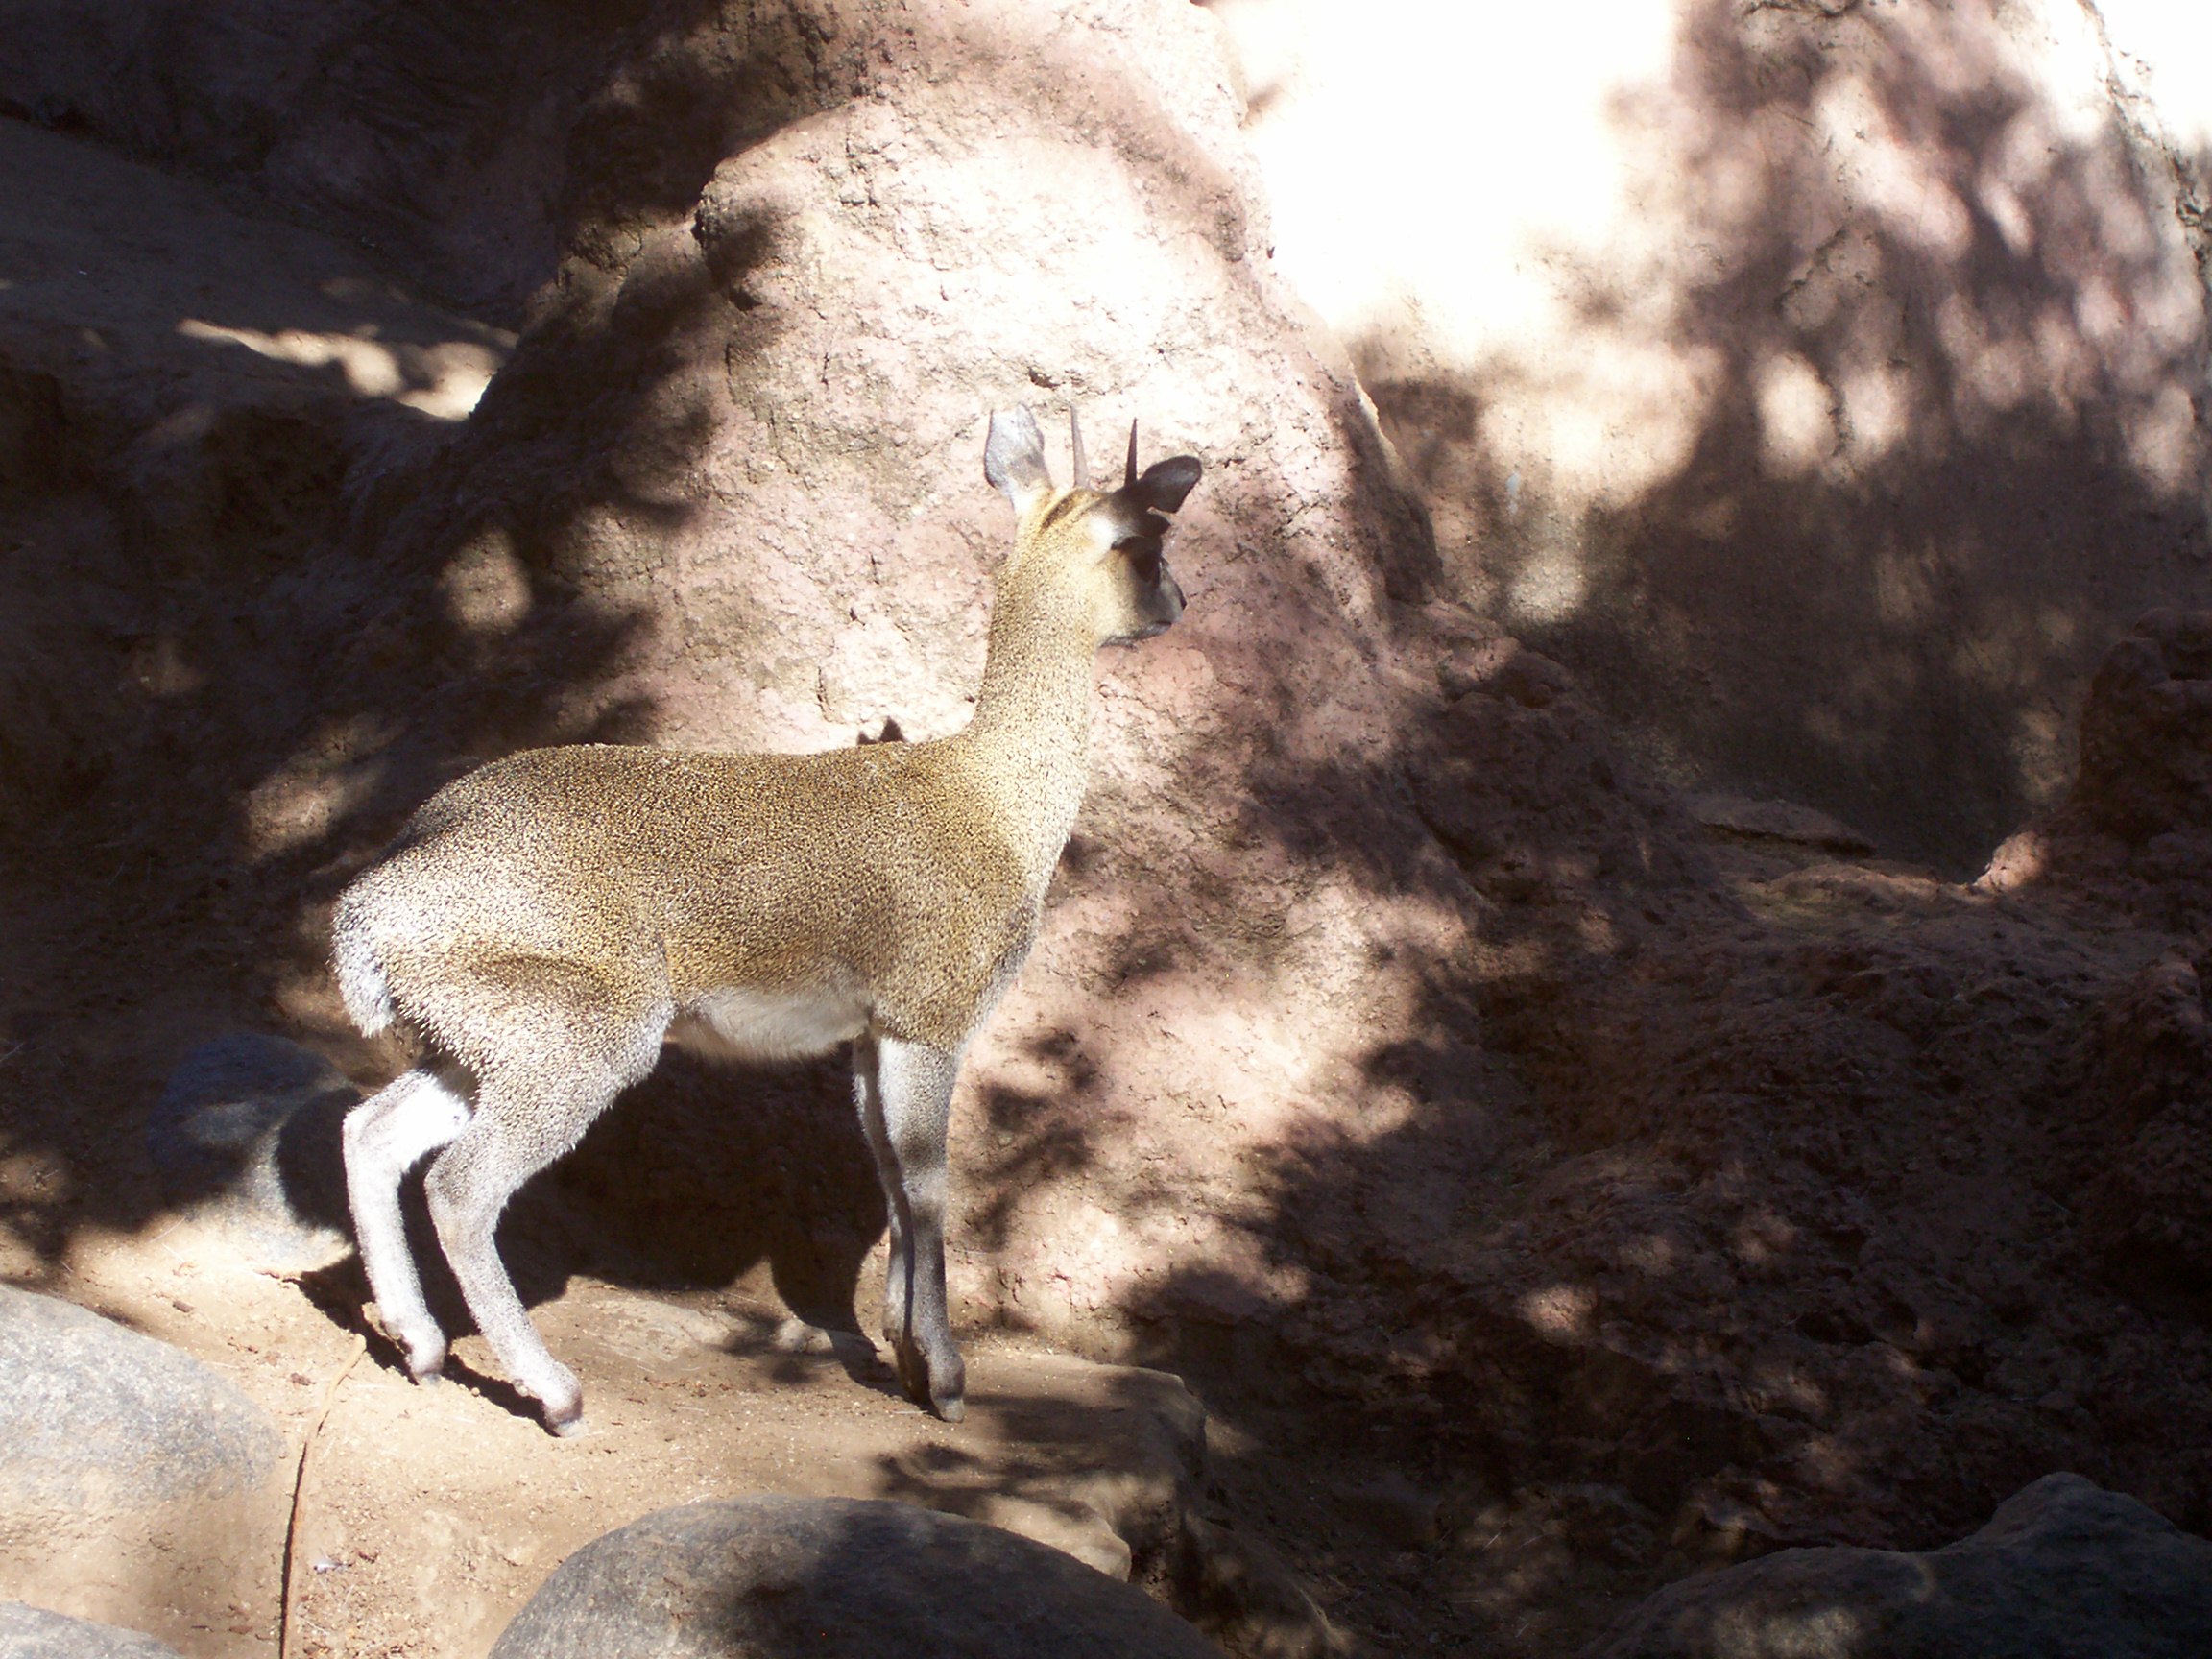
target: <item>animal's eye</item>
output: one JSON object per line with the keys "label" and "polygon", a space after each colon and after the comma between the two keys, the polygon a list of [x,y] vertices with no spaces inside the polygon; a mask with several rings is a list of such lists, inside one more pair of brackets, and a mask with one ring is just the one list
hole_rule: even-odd
{"label": "animal's eye", "polygon": [[1116,543],[1117,549],[1128,559],[1137,576],[1146,582],[1156,582],[1160,575],[1163,554],[1162,542],[1157,537],[1140,536],[1126,538]]}

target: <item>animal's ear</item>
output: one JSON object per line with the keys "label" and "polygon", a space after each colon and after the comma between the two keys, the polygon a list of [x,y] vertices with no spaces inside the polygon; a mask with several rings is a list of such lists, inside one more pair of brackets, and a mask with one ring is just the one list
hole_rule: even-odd
{"label": "animal's ear", "polygon": [[1203,467],[1198,459],[1189,456],[1177,456],[1155,463],[1125,489],[1146,507],[1169,513],[1176,512],[1200,479]]}
{"label": "animal's ear", "polygon": [[1009,411],[992,413],[983,462],[987,480],[1007,496],[1019,513],[1025,513],[1041,495],[1051,492],[1052,484],[1044,455],[1042,436],[1032,413],[1023,405]]}

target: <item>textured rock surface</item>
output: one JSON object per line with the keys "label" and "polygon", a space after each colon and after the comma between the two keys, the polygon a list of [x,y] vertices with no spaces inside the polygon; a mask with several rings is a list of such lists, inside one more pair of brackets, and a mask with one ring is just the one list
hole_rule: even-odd
{"label": "textured rock surface", "polygon": [[1596,1651],[1596,1659],[2183,1659],[2212,1650],[2212,1542],[2182,1532],[2143,1505],[2071,1475],[2052,1475],[2013,1497],[1970,1539],[1922,1554],[1837,1548],[1793,1550],[1678,1584],[1651,1599]]}
{"label": "textured rock surface", "polygon": [[2154,925],[2196,932],[2212,923],[2212,891],[2201,878],[2212,853],[2212,611],[2151,611],[2105,652],[2090,684],[2080,721],[2079,770],[2062,802],[2002,843],[1975,885],[1982,891],[2003,895],[2062,890],[2091,897]]}
{"label": "textured rock surface", "polygon": [[360,1094],[322,1057],[283,1039],[245,1034],[209,1042],[188,1055],[172,1074],[148,1122],[148,1148],[173,1201],[184,1206],[187,1217],[220,1236],[253,1265],[273,1271],[299,1272],[328,1264],[349,1249],[341,1130],[344,1116]]}
{"label": "textured rock surface", "polygon": [[0,1659],[178,1659],[177,1649],[138,1632],[69,1617],[19,1603],[0,1602]]}
{"label": "textured rock surface", "polygon": [[[560,613],[620,628],[620,653],[554,701],[575,735],[638,733],[680,744],[781,749],[842,745],[887,713],[913,738],[961,725],[980,671],[990,577],[1009,534],[1003,505],[978,477],[986,411],[1017,401],[1082,405],[1101,454],[1138,419],[1147,452],[1196,452],[1209,467],[1169,550],[1191,605],[1173,633],[1102,665],[1090,799],[1036,951],[966,1068],[953,1134],[971,1152],[951,1269],[968,1317],[1007,1316],[1094,1352],[1127,1350],[1113,1312],[1183,1297],[1207,1274],[1262,1308],[1299,1279],[1242,1221],[1256,1160],[1324,1127],[1351,1100],[1371,1126],[1434,1106],[1465,1130],[1440,1163],[1477,1155],[1481,1066],[1447,1036],[1418,1086],[1383,1072],[1382,1052],[1415,1043],[1431,997],[1472,958],[1464,888],[1392,777],[1440,698],[1433,671],[1408,644],[1429,631],[1430,548],[1417,514],[1397,494],[1357,385],[1274,283],[1210,22],[1184,4],[1046,18],[1019,5],[936,12],[910,25],[878,4],[799,8],[833,33],[847,97],[725,157],[691,202],[572,256],[467,430],[432,471],[372,494],[376,559],[423,560],[519,595],[512,611],[466,612],[460,638],[488,661]],[[392,776],[429,749],[451,754],[479,706],[459,697],[349,762]],[[395,593],[339,648],[338,684],[377,684],[376,641],[413,637],[419,602]],[[709,1160],[668,1160],[662,1176],[704,1233],[733,1207]],[[1049,1175],[1081,1161],[1082,1190]]]}
{"label": "textured rock surface", "polygon": [[67,1303],[0,1286],[0,1433],[10,1452],[0,1462],[0,1533],[17,1540],[44,1519],[104,1509],[143,1509],[181,1500],[232,1496],[263,1480],[275,1468],[283,1448],[269,1416],[197,1359]]}
{"label": "textured rock surface", "polygon": [[[282,1535],[289,1466],[281,1434],[269,1413],[202,1360],[66,1302],[0,1286],[0,1596],[101,1621],[83,1639],[92,1644],[108,1624],[156,1631],[165,1639],[224,1654],[237,1650],[230,1635],[194,1641],[214,1609],[243,1632],[256,1623],[247,1609],[274,1603],[276,1542]],[[108,1647],[52,1648],[60,1653],[107,1653]],[[0,1622],[0,1651],[12,1652],[9,1626]],[[152,1642],[116,1652],[168,1652]]]}
{"label": "textured rock surface", "polygon": [[1140,1594],[1051,1550],[993,1527],[893,1503],[754,1498],[698,1503],[651,1515],[597,1541],[564,1562],[493,1646],[493,1659],[552,1659],[585,1650],[613,1659],[805,1655],[822,1659],[1016,1659],[1048,1651],[1075,1659],[1203,1658],[1217,1651],[1190,1627]]}
{"label": "textured rock surface", "polygon": [[2068,805],[2093,826],[2137,844],[2166,830],[2212,830],[2212,612],[2157,611],[2139,620],[2128,636],[2106,652],[2094,677],[2081,718],[2080,766]]}

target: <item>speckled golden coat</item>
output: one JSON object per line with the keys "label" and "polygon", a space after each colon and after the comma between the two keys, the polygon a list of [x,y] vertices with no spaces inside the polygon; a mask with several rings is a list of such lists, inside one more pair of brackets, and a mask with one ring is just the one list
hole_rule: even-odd
{"label": "speckled golden coat", "polygon": [[909,1389],[949,1418],[960,1415],[965,1376],[945,1311],[942,1250],[946,1118],[961,1054],[1034,942],[1044,893],[1084,797],[1094,658],[1103,642],[1144,637],[1173,624],[1184,601],[1161,556],[1166,520],[1197,480],[1198,463],[1180,457],[1136,474],[1134,435],[1122,488],[1053,490],[1033,419],[1019,410],[993,420],[985,470],[1018,509],[1017,544],[998,580],[984,678],[971,726],[950,738],[788,757],[592,745],[525,752],[484,766],[440,791],[339,901],[333,946],[347,1007],[366,1032],[401,1019],[424,1036],[434,1057],[353,1111],[345,1126],[349,1185],[365,1265],[385,1319],[419,1377],[440,1369],[445,1341],[425,1309],[399,1220],[397,1189],[409,1166],[437,1150],[426,1183],[442,1244],[486,1337],[556,1431],[581,1419],[581,1389],[544,1349],[498,1262],[491,1232],[514,1189],[573,1143],[619,1090],[650,1070],[665,1038],[763,1058],[816,1053],[852,1040],[859,1111],[884,1184],[893,1241],[884,1324]]}

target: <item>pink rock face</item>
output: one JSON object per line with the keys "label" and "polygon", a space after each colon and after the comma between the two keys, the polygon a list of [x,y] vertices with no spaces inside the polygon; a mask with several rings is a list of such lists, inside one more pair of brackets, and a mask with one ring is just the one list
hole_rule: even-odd
{"label": "pink rock face", "polygon": [[[1009,514],[980,475],[987,411],[1027,401],[1048,421],[1074,404],[1110,466],[1133,419],[1144,460],[1188,451],[1208,468],[1167,547],[1190,606],[1171,634],[1100,665],[1091,797],[1036,952],[968,1065],[954,1129],[974,1212],[953,1233],[965,1318],[1009,1314],[1092,1347],[1116,1345],[1115,1320],[1200,1265],[1258,1306],[1299,1282],[1247,1227],[1267,1163],[1302,1138],[1384,1134],[1420,1104],[1403,1085],[1376,1079],[1376,1057],[1418,1038],[1429,979],[1470,950],[1455,875],[1387,779],[1437,681],[1404,651],[1431,553],[1419,517],[1396,494],[1360,393],[1269,276],[1232,95],[1203,12],[1165,2],[1101,19],[1011,5],[928,12],[908,27],[873,6],[825,10],[824,26],[869,43],[857,94],[728,157],[688,214],[639,227],[607,269],[572,259],[478,417],[456,556],[494,545],[636,622],[637,652],[589,697],[642,709],[650,735],[671,744],[796,750],[843,745],[890,715],[910,739],[952,732],[966,721],[981,667],[992,572],[1010,542]],[[1053,1147],[1081,1147],[1077,1166],[1054,1170]]]}

